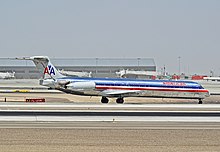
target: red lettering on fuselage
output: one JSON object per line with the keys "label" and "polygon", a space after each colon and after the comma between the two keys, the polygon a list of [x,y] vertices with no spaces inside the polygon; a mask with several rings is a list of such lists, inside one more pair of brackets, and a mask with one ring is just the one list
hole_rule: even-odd
{"label": "red lettering on fuselage", "polygon": [[186,84],[182,82],[163,82],[164,85],[175,86],[186,86]]}

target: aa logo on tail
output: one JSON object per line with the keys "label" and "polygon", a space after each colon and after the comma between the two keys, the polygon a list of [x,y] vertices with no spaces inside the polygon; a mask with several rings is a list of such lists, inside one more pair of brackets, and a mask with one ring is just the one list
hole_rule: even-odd
{"label": "aa logo on tail", "polygon": [[49,65],[44,69],[44,74],[46,74],[53,75],[51,74],[55,75],[55,71],[53,66]]}

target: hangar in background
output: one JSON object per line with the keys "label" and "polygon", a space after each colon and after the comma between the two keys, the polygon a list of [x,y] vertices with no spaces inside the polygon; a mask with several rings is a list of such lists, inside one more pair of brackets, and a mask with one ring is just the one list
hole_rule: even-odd
{"label": "hangar in background", "polygon": [[[81,72],[87,72],[92,73],[92,77],[110,77],[112,78],[117,77],[116,72],[118,72],[121,70],[145,71],[149,71],[151,73],[156,73],[156,63],[155,65],[154,59],[150,58],[51,58],[51,62],[57,67],[57,69],[70,71]],[[18,79],[39,79],[41,76],[39,72],[31,61],[27,61],[8,59],[2,59],[4,58],[0,59],[0,72],[15,72],[15,77]],[[147,79],[150,76],[146,76]],[[140,78],[144,78],[143,76]]]}

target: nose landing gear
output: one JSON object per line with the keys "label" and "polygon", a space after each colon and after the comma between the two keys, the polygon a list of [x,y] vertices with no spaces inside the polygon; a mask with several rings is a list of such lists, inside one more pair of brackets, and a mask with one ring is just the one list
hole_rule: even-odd
{"label": "nose landing gear", "polygon": [[198,104],[203,104],[202,98],[201,100],[200,98]]}

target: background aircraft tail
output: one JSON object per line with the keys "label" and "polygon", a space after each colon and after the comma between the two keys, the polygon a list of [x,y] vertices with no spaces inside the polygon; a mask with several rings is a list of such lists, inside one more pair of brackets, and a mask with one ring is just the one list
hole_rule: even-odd
{"label": "background aircraft tail", "polygon": [[39,70],[42,75],[43,80],[44,79],[49,78],[55,79],[65,77],[65,76],[60,73],[59,72],[53,65],[50,61],[48,57],[46,56],[32,56],[34,57],[26,58],[28,60],[32,60],[36,66],[38,70]]}

